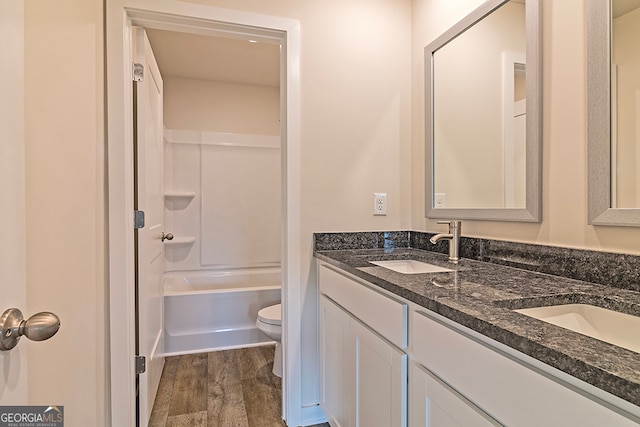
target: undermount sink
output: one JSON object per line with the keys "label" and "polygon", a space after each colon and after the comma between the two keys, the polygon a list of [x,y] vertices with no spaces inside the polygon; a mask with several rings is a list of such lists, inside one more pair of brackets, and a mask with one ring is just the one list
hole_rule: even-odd
{"label": "undermount sink", "polygon": [[450,272],[454,270],[430,264],[414,260],[391,260],[387,261],[370,261],[371,264],[377,265],[400,273],[407,274],[434,273],[443,272]]}
{"label": "undermount sink", "polygon": [[586,304],[567,304],[560,305],[520,309],[514,310],[515,311],[540,320],[622,347],[640,353],[640,317],[614,311]]}

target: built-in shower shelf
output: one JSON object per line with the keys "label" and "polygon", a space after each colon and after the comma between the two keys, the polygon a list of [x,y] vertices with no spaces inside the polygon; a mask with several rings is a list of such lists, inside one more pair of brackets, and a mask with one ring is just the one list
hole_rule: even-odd
{"label": "built-in shower shelf", "polygon": [[181,246],[185,246],[194,244],[196,240],[194,237],[176,237],[171,240],[165,240],[164,244],[168,246],[174,246],[172,247]]}
{"label": "built-in shower shelf", "polygon": [[194,198],[196,194],[195,192],[166,192],[164,195],[166,208],[170,210],[181,210],[186,208],[191,202]]}
{"label": "built-in shower shelf", "polygon": [[191,200],[196,196],[195,192],[166,192],[164,196],[166,200],[176,199],[174,200],[183,199],[187,199]]}

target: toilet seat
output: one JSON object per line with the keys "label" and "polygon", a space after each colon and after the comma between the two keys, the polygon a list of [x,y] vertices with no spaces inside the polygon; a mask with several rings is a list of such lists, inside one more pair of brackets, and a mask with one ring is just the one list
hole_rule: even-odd
{"label": "toilet seat", "polygon": [[281,326],[281,304],[277,304],[272,306],[266,307],[258,311],[258,320],[266,324]]}

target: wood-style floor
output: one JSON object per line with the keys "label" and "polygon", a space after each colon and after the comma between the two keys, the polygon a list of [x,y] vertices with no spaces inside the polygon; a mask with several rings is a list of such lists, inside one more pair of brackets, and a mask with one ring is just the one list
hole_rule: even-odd
{"label": "wood-style floor", "polygon": [[[153,409],[149,427],[282,427],[287,425],[281,420],[281,379],[271,373],[275,346],[256,347],[197,354],[167,357]],[[327,423],[314,427],[330,427]]]}

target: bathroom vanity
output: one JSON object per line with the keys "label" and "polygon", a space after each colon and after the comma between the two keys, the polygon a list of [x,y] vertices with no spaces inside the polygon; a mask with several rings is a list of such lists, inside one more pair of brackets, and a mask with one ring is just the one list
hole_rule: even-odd
{"label": "bathroom vanity", "polygon": [[[320,405],[332,426],[469,426],[496,425],[519,426],[634,426],[640,424],[640,353],[586,336],[515,311],[527,307],[578,302],[600,305],[640,316],[640,293],[634,290],[621,289],[462,258],[458,264],[448,263],[446,255],[417,249],[388,247],[376,249],[316,250],[319,297],[319,349]],[[399,272],[371,262],[410,260],[452,270],[431,273]]]}

